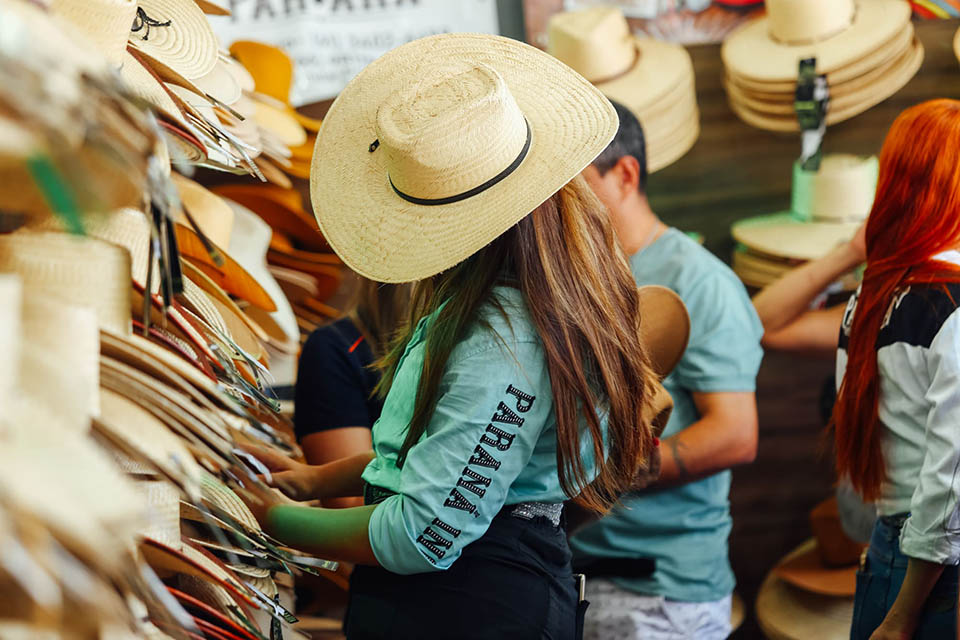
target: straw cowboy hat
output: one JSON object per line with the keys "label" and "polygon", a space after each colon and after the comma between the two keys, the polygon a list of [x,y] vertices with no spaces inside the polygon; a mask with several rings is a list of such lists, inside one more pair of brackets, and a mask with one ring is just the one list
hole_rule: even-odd
{"label": "straw cowboy hat", "polygon": [[123,249],[97,239],[52,232],[21,231],[7,235],[0,235],[0,272],[17,273],[27,288],[46,293],[67,303],[92,308],[96,313],[99,326],[122,335],[130,334],[130,284],[131,270],[129,253]]}
{"label": "straw cowboy hat", "polygon": [[748,124],[769,130],[792,131],[799,128],[793,113],[794,92],[800,59],[816,58],[816,73],[826,75],[832,100],[826,122],[832,124],[855,116],[894,94],[915,75],[923,59],[923,47],[914,36],[909,3],[904,0],[766,0],[767,13],[747,23],[729,35],[724,42],[721,52],[726,71],[725,83],[732,108]]}
{"label": "straw cowboy hat", "polygon": [[299,333],[296,317],[288,300],[267,267],[266,256],[271,236],[270,226],[244,206],[227,200],[235,215],[235,222],[231,236],[230,251],[238,261],[266,290],[277,305],[277,311],[267,314],[253,307],[245,310],[269,335],[266,345],[270,356],[271,374],[277,386],[291,385],[295,382],[299,347]]}
{"label": "straw cowboy hat", "polygon": [[804,171],[798,162],[794,164],[791,211],[743,220],[732,225],[733,238],[753,251],[770,256],[798,260],[811,260],[821,257],[837,245],[851,239],[858,228],[868,216],[872,207],[878,174],[878,159],[874,156],[862,157],[845,154],[824,156],[819,172]]}
{"label": "straw cowboy hat", "polygon": [[195,182],[174,172],[172,176],[184,208],[194,219],[200,228],[223,257],[224,263],[218,266],[209,255],[200,238],[183,216],[178,222],[176,230],[182,256],[191,261],[227,292],[268,311],[276,310],[276,304],[253,276],[222,249],[229,245],[234,213],[223,199]]}
{"label": "straw cowboy hat", "polygon": [[548,51],[592,82],[608,97],[624,105],[634,113],[643,126],[647,144],[648,171],[656,171],[676,161],[690,149],[699,135],[699,114],[695,92],[693,68],[690,56],[682,46],[647,38],[633,37],[621,10],[616,7],[597,7],[583,10],[556,14],[550,19]]}
{"label": "straw cowboy hat", "polygon": [[363,276],[377,281],[398,283],[424,279],[460,263],[502,234],[569,182],[602,151],[617,132],[617,112],[599,90],[555,58],[528,45],[503,37],[475,34],[447,34],[424,38],[398,47],[367,66],[344,89],[329,110],[318,136],[311,176],[311,197],[320,230],[343,261]]}

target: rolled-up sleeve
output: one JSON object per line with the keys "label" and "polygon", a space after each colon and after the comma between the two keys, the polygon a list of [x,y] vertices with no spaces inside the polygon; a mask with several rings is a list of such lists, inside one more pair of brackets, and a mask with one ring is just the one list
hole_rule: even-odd
{"label": "rolled-up sleeve", "polygon": [[917,487],[911,499],[911,514],[904,526],[901,536],[901,549],[904,555],[946,565],[960,564],[960,513],[957,508],[960,485],[960,325],[960,314],[954,312],[931,343],[927,357],[930,385],[926,396],[930,406],[926,422],[925,453]]}
{"label": "rolled-up sleeve", "polygon": [[400,575],[447,569],[456,561],[465,546],[481,537],[505,503],[510,487],[530,459],[552,406],[549,381],[541,348],[533,342],[491,347],[449,363],[441,381],[437,405],[424,437],[410,449],[401,471],[400,491],[379,504],[372,514],[368,533],[373,552],[383,567]]}

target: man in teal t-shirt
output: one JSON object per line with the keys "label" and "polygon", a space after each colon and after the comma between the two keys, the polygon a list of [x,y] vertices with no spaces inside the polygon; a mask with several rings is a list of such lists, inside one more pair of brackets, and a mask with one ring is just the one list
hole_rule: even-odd
{"label": "man in teal t-shirt", "polygon": [[646,168],[643,132],[638,121],[627,109],[615,103],[620,117],[620,130],[611,145],[582,173],[610,211],[619,241],[628,256],[637,285],[658,284],[674,290],[685,302],[691,318],[690,340],[682,359],[664,383],[676,405],[662,437],[662,472],[656,484],[629,497],[609,515],[577,532],[571,540],[576,566],[587,570],[588,607],[584,638],[590,639],[718,640],[730,634],[730,599],[735,583],[728,557],[730,468],[754,460],[757,443],[757,415],[754,395],[756,375],[762,358],[761,325],[743,286],[727,266],[678,230],[663,225],[650,208],[645,194]]}

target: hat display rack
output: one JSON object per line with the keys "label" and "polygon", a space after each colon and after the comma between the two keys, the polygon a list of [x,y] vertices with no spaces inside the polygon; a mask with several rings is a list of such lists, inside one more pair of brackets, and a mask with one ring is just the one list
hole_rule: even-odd
{"label": "hat display rack", "polygon": [[814,536],[789,553],[769,572],[760,589],[756,603],[757,620],[766,637],[778,640],[800,640],[806,638],[820,638],[824,640],[844,640],[849,637],[853,614],[858,562],[866,545],[855,542],[846,535],[842,527],[836,498],[831,498],[816,506],[810,513],[809,520]]}
{"label": "hat display rack", "polygon": [[[822,155],[822,142],[836,107],[829,74],[819,73],[820,59],[815,56],[796,60],[796,78],[793,97],[794,125],[801,133],[801,154],[793,166],[790,209],[786,211],[743,219],[731,225],[731,234],[736,242],[731,264],[734,271],[747,286],[759,289],[774,283],[793,269],[807,262],[821,258],[837,246],[852,239],[871,211],[877,183],[879,164],[877,156],[859,156],[841,153]],[[853,290],[858,286],[861,275],[859,269],[843,276],[828,289],[827,294]],[[888,0],[896,4],[902,0]],[[868,5],[874,0],[863,0]]]}
{"label": "hat display rack", "polygon": [[644,129],[648,170],[652,173],[671,165],[682,157],[693,147],[700,134],[700,117],[696,94],[693,65],[689,54],[682,46],[651,38],[633,36],[621,9],[613,6],[601,6],[581,10],[558,13],[551,18],[548,29],[548,52],[587,78],[609,98],[621,104],[634,114]]}
{"label": "hat display rack", "polygon": [[262,530],[239,495],[265,489],[257,475],[269,473],[239,446],[265,443],[298,458],[292,427],[273,393],[275,353],[297,354],[300,328],[284,285],[272,277],[270,253],[329,267],[329,281],[283,266],[302,289],[295,300],[320,306],[323,286],[335,290],[339,265],[324,254],[325,242],[310,217],[299,216],[290,191],[279,190],[283,214],[225,200],[187,177],[197,166],[281,182],[297,147],[307,144],[283,129],[318,124],[299,120],[286,102],[257,92],[244,66],[220,48],[203,12],[224,14],[223,4],[186,0],[0,0],[0,354],[0,632],[0,638],[87,639],[306,638],[294,628],[293,577],[304,574],[335,575],[337,564],[284,547]]}
{"label": "hat display rack", "polygon": [[816,58],[816,73],[826,77],[832,103],[826,124],[831,125],[853,118],[897,93],[915,76],[924,58],[923,44],[915,37],[910,4],[905,0],[766,0],[766,14],[747,22],[725,38],[721,51],[725,72],[724,81],[731,109],[748,125],[771,131],[787,132],[800,130],[793,109],[797,80],[797,65],[803,59]]}

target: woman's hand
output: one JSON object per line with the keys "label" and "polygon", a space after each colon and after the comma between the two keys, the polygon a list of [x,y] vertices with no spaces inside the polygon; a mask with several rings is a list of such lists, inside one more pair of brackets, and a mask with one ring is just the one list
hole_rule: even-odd
{"label": "woman's hand", "polygon": [[320,481],[318,467],[297,462],[288,457],[267,448],[253,445],[240,445],[242,449],[259,460],[270,470],[271,474],[269,478],[263,478],[267,484],[280,490],[288,497],[296,501],[306,501],[318,498]]}

